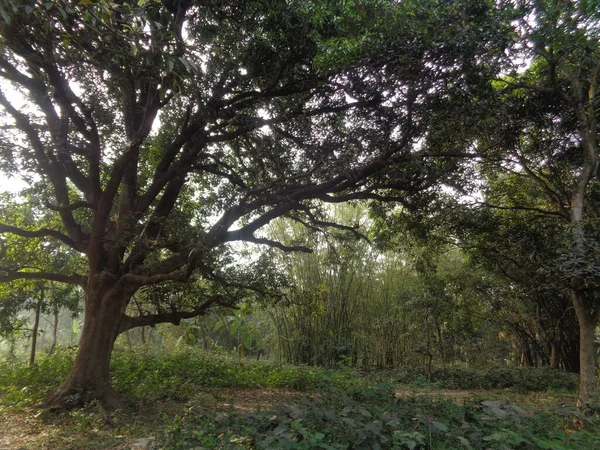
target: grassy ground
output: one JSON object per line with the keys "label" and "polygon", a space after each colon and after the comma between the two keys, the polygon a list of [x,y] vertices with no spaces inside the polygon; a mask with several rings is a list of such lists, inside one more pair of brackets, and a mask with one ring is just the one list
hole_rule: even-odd
{"label": "grassy ground", "polygon": [[[242,362],[222,356],[208,356],[192,350],[163,353],[137,349],[133,351],[119,350],[114,354],[112,372],[115,388],[126,396],[126,408],[109,416],[96,405],[60,416],[46,414],[34,406],[64,378],[72,359],[72,352],[65,350],[49,359],[42,359],[34,369],[5,363],[0,366],[0,424],[0,449],[119,449],[142,448],[148,443],[143,438],[153,437],[153,448],[172,449],[456,449],[600,449],[600,419],[583,415],[574,408],[573,378],[546,371],[486,372],[445,373],[445,378],[425,379],[422,374],[389,373],[379,378],[365,377],[349,371],[293,367],[266,362]],[[496,378],[502,390],[492,386]],[[513,385],[506,386],[509,377]]]}

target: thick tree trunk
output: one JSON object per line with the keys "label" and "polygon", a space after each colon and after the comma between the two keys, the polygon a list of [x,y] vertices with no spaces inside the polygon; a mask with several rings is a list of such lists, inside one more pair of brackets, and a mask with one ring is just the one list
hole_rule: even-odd
{"label": "thick tree trunk", "polygon": [[115,341],[119,333],[119,327],[122,316],[129,299],[123,292],[116,292],[112,289],[88,288],[86,292],[86,304],[83,327],[78,350],[74,363],[67,379],[57,392],[46,401],[46,407],[58,410],[67,410],[79,407],[96,399],[106,410],[113,410],[122,407],[120,396],[113,390],[110,382],[109,371],[111,355]]}
{"label": "thick tree trunk", "polygon": [[580,391],[578,403],[579,407],[596,409],[599,405],[596,371],[595,329],[596,323],[595,318],[590,315],[584,294],[579,291],[573,290],[571,293],[572,299],[579,323],[580,339]]}

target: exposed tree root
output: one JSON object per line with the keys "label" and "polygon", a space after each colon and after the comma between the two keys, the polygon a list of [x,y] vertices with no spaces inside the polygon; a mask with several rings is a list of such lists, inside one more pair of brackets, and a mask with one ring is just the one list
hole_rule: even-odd
{"label": "exposed tree root", "polygon": [[58,391],[47,398],[42,407],[52,412],[59,414],[82,408],[95,402],[99,405],[101,413],[107,418],[107,422],[110,423],[109,413],[118,409],[122,409],[123,406],[122,397],[109,385],[99,389],[76,387],[61,387]]}

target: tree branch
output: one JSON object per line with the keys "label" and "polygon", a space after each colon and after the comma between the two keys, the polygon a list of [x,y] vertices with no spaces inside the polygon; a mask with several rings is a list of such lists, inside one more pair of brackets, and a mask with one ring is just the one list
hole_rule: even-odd
{"label": "tree branch", "polygon": [[544,215],[550,215],[559,217],[564,218],[564,216],[559,212],[550,210],[546,210],[542,208],[531,207],[527,207],[519,205],[509,206],[504,206],[489,204],[491,203],[477,201],[473,204],[475,204],[483,206],[494,209],[503,210],[517,210],[537,212]]}
{"label": "tree branch", "polygon": [[241,240],[252,243],[266,245],[275,248],[279,249],[285,252],[298,252],[311,253],[314,251],[308,247],[302,246],[288,246],[281,243],[280,242],[265,238],[259,238],[252,235],[244,236]]}
{"label": "tree branch", "polygon": [[[27,116],[16,109],[7,99],[0,90],[0,103],[5,109],[14,119],[19,130],[23,131],[34,151],[35,159],[39,167],[41,174],[47,176],[54,188],[54,192],[58,202],[62,204],[68,204],[68,191],[65,177],[61,170],[47,155],[45,147],[40,137]],[[86,240],[86,236],[74,219],[70,211],[61,211],[60,216],[67,232],[72,239],[78,243],[77,246],[81,247]]]}
{"label": "tree branch", "polygon": [[84,201],[76,201],[67,205],[55,205],[47,201],[43,203],[48,209],[59,212],[62,211],[73,211],[77,209],[88,208],[92,208],[94,204]]}
{"label": "tree branch", "polygon": [[6,273],[0,275],[0,282],[8,282],[22,279],[33,280],[44,280],[61,282],[69,284],[75,284],[84,287],[87,281],[85,276],[78,274],[69,275],[49,272],[31,272],[9,271],[3,271]]}
{"label": "tree branch", "polygon": [[159,323],[171,323],[175,325],[179,325],[183,319],[191,318],[205,314],[208,309],[215,304],[219,304],[225,306],[232,306],[224,301],[223,295],[214,295],[199,306],[190,311],[177,311],[147,315],[143,315],[135,317],[128,316],[124,314],[121,320],[118,333],[120,334],[130,329],[143,326],[153,326]]}
{"label": "tree branch", "polygon": [[42,228],[35,230],[28,230],[8,225],[0,224],[0,234],[9,233],[23,237],[32,238],[52,237],[62,242],[75,250],[82,252],[85,250],[68,236],[61,233],[59,231],[47,228]]}

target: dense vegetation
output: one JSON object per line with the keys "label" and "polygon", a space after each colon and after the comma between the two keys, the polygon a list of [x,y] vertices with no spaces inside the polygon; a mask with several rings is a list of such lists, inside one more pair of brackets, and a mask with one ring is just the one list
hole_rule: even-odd
{"label": "dense vegetation", "polygon": [[[56,448],[113,448],[126,441],[137,442],[137,438],[153,436],[155,448],[175,449],[202,448],[231,449],[260,448],[321,449],[364,448],[412,449],[420,448],[527,449],[591,449],[600,444],[598,419],[588,417],[563,401],[574,391],[577,377],[566,373],[557,377],[555,371],[538,369],[508,369],[480,371],[450,369],[436,373],[430,383],[423,374],[390,371],[366,378],[350,370],[290,366],[271,362],[240,361],[237,357],[207,353],[192,347],[166,351],[147,346],[128,349],[116,348],[112,363],[113,383],[118,390],[129,393],[129,402],[125,409],[110,417],[111,428],[106,429],[106,415],[94,405],[59,419],[52,415],[28,420],[61,430],[50,439],[41,437],[34,445],[52,445]],[[3,364],[0,379],[0,413],[28,409],[54,390],[73,362],[74,349],[61,349],[55,356],[41,358],[35,367]],[[445,398],[437,388],[444,385],[454,388],[475,390],[456,398]],[[241,409],[235,408],[235,393],[223,388],[239,388],[249,398]],[[260,406],[261,392],[275,389],[276,398]],[[280,404],[284,392],[276,389],[292,389],[296,392]]]}
{"label": "dense vegetation", "polygon": [[[267,410],[222,415],[217,405],[203,411],[192,404],[161,422],[157,443],[169,448],[586,448],[596,445],[594,414],[599,410],[597,325],[599,320],[600,231],[600,8],[597,0],[348,0],[164,0],[84,1],[8,0],[0,3],[0,178],[12,180],[0,186],[0,403],[13,415],[43,401],[44,410],[76,415],[97,408],[106,424],[114,426],[112,412],[158,401],[192,402],[200,388],[288,388],[311,392]],[[398,383],[442,389],[579,390],[562,416],[489,398],[461,402],[397,396]]]}

